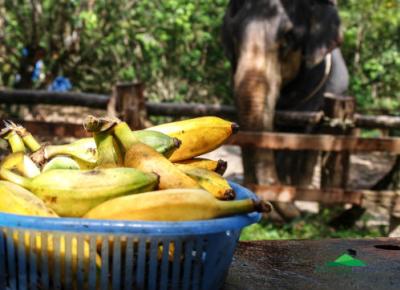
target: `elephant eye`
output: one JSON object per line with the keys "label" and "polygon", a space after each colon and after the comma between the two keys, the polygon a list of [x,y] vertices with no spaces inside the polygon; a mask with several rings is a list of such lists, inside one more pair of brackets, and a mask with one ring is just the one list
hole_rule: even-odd
{"label": "elephant eye", "polygon": [[295,36],[293,30],[286,32],[282,37],[280,41],[280,52],[282,57],[284,57],[294,48],[295,44]]}

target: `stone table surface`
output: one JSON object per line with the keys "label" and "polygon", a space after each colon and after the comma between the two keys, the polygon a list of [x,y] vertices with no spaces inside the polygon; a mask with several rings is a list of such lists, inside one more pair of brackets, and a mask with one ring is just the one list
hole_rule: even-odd
{"label": "stone table surface", "polygon": [[240,242],[236,250],[223,290],[298,289],[316,289],[320,290],[329,289],[341,290],[356,289],[364,290],[369,289],[379,290],[377,289],[388,290],[393,289],[400,290],[400,238],[375,238],[371,239],[343,239],[266,241]]}

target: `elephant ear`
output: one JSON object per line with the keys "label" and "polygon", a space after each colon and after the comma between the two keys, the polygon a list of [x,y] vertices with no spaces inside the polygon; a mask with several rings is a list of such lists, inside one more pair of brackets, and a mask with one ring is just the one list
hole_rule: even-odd
{"label": "elephant ear", "polygon": [[312,67],[321,62],[327,53],[328,53],[341,44],[342,38],[340,28],[340,20],[335,0],[312,0],[310,10],[311,15],[310,20],[308,33],[305,44],[304,52],[305,60],[307,67]]}

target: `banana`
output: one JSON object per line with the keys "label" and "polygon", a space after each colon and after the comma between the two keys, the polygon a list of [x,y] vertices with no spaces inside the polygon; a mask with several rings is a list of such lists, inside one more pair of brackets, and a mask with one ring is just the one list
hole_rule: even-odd
{"label": "banana", "polygon": [[79,170],[57,169],[47,171],[31,179],[20,176],[5,168],[0,168],[0,178],[10,181],[28,189],[44,201],[46,205],[52,209],[60,216],[80,217],[92,208],[108,199],[124,195],[148,191],[154,189],[158,183],[158,176],[152,173],[145,173],[132,168],[114,168],[91,170]]}
{"label": "banana", "polygon": [[10,124],[4,121],[5,125],[6,125],[0,132],[0,137],[5,138],[3,139],[7,140],[12,152],[14,153],[21,152],[25,152],[26,150],[24,143],[21,137],[12,129]]}
{"label": "banana", "polygon": [[263,212],[271,212],[271,205],[263,201],[258,201],[249,199],[230,201],[222,201],[215,199],[213,195],[205,190],[197,189],[169,189],[143,193],[116,198],[101,204],[89,211],[84,217],[92,219],[132,220],[145,221],[185,221],[210,219],[238,214],[250,213],[254,211]]}
{"label": "banana", "polygon": [[136,168],[145,172],[154,172],[160,176],[159,189],[178,188],[199,188],[199,184],[193,179],[181,171],[162,155],[147,145],[142,143],[136,143],[130,147],[130,149],[126,152],[124,160],[124,166],[129,167]]}
{"label": "banana", "polygon": [[219,174],[204,168],[199,168],[191,165],[185,164],[175,164],[176,167],[197,181],[202,188],[208,191],[214,195],[217,199],[226,200],[230,200],[235,198],[235,194],[233,190],[230,186],[226,179],[225,179]]}
{"label": "banana", "polygon": [[26,155],[22,152],[18,152],[16,153],[12,153],[7,156],[1,163],[1,168],[10,169],[16,169],[19,173],[25,177],[32,178],[39,175],[40,174],[40,170],[34,162]]}
{"label": "banana", "polygon": [[158,152],[168,158],[180,147],[181,143],[179,139],[169,136],[160,132],[148,130],[138,130],[136,131],[132,131],[132,135],[136,137],[139,141],[153,148]]}
{"label": "banana", "polygon": [[0,180],[0,212],[10,213],[24,215],[40,216],[49,217],[58,217],[56,213],[45,205],[42,200],[26,189],[18,185],[11,182]]}
{"label": "banana", "polygon": [[160,179],[159,185],[159,189],[180,188],[199,188],[198,183],[181,171],[171,162],[161,154],[151,147],[145,144],[140,142],[130,134],[130,128],[124,121],[113,127],[113,132],[116,138],[123,146],[126,152],[124,158],[124,166],[129,167],[136,168],[145,172],[153,172],[159,175]]}
{"label": "banana", "polygon": [[[21,215],[28,215],[37,216],[58,218],[58,215],[44,204],[44,202],[32,193],[19,185],[6,181],[0,181],[0,211],[2,212]],[[34,247],[30,243],[32,232],[25,232],[23,238],[27,253],[30,246],[39,256],[42,251],[42,235],[34,235]],[[71,239],[71,259],[73,271],[76,272],[76,268],[78,256],[78,247],[76,239]],[[53,243],[53,235],[47,232],[47,255],[50,261],[53,261],[55,257],[55,247]],[[84,263],[87,268],[89,264],[90,248],[88,243],[84,242],[83,248],[84,252]],[[66,246],[65,236],[60,236],[60,255],[62,260],[65,260]],[[97,269],[101,269],[101,258],[96,253],[96,263]],[[19,239],[16,232],[13,235],[14,242],[17,243]]]}
{"label": "banana", "polygon": [[232,134],[237,132],[239,128],[238,124],[221,119],[222,118],[207,116],[209,117],[204,117],[194,118],[186,120],[168,123],[148,128],[148,130],[157,131],[179,139],[182,142],[180,147],[168,158],[172,161],[175,162],[189,159],[211,151],[223,144]]}
{"label": "banana", "polygon": [[185,164],[193,166],[199,168],[201,168],[213,171],[221,175],[222,176],[225,172],[227,168],[227,161],[220,159],[216,161],[217,160],[212,160],[204,158],[192,158],[194,159],[190,159],[178,162],[175,164]]}
{"label": "banana", "polygon": [[104,168],[121,167],[123,164],[123,158],[121,150],[114,137],[110,134],[106,132],[98,132],[94,134],[94,139],[96,143],[97,151],[97,168]]}
{"label": "banana", "polygon": [[83,138],[69,144],[59,145],[47,145],[43,146],[38,150],[30,155],[34,162],[38,164],[43,164],[49,159],[58,155],[64,155],[72,157],[79,164],[81,169],[91,169],[96,166],[97,158],[97,153],[95,140],[92,138]]}
{"label": "banana", "polygon": [[44,166],[43,165],[42,172],[44,172],[56,169],[74,169],[79,170],[80,168],[79,164],[73,159],[69,157],[65,156],[57,156],[49,160]]}

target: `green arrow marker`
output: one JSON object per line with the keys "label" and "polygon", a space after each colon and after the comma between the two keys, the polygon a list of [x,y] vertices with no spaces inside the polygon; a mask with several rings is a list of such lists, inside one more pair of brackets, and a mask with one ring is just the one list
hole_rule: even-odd
{"label": "green arrow marker", "polygon": [[339,257],[333,262],[330,262],[326,263],[326,265],[331,267],[342,266],[357,267],[361,267],[366,266],[366,263],[364,261],[354,258],[351,256],[347,254],[344,254]]}

